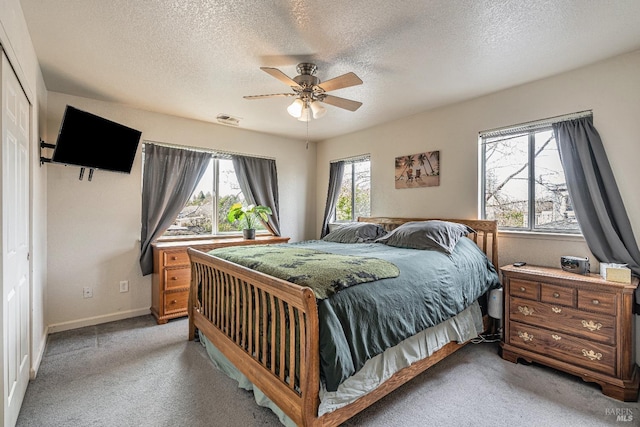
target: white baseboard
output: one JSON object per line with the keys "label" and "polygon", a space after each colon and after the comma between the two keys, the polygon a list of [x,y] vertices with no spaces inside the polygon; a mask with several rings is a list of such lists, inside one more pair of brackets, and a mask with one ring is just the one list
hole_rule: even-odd
{"label": "white baseboard", "polygon": [[136,309],[87,318],[54,324],[48,325],[48,333],[53,333],[89,326],[135,317],[151,314],[149,308],[142,308],[140,309]]}
{"label": "white baseboard", "polygon": [[46,349],[47,337],[49,333],[49,328],[45,326],[45,329],[40,341],[40,345],[38,351],[32,353],[31,357],[32,357],[30,370],[29,374],[30,380],[34,380],[36,377],[41,363]]}

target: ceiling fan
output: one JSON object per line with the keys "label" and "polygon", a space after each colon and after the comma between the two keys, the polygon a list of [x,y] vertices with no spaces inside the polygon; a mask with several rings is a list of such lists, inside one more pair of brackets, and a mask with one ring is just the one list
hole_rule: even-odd
{"label": "ceiling fan", "polygon": [[327,111],[320,103],[328,104],[351,111],[356,111],[363,103],[327,94],[327,92],[362,84],[362,80],[355,74],[351,72],[345,74],[323,82],[316,76],[317,66],[312,63],[299,63],[296,69],[299,74],[292,79],[277,68],[265,67],[259,68],[292,88],[293,93],[285,93],[245,96],[243,98],[252,100],[273,97],[297,97],[287,109],[289,114],[301,121],[309,121],[312,117],[316,119],[322,117]]}

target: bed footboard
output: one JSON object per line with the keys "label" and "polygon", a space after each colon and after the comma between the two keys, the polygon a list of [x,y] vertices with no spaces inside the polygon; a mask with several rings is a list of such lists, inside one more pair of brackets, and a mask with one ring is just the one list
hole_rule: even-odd
{"label": "bed footboard", "polygon": [[196,328],[203,332],[226,357],[254,384],[268,396],[298,425],[308,425],[317,417],[319,381],[319,368],[318,317],[315,297],[311,289],[304,287],[257,272],[194,249],[189,249],[192,277],[188,304],[189,324],[189,339],[193,341]]}

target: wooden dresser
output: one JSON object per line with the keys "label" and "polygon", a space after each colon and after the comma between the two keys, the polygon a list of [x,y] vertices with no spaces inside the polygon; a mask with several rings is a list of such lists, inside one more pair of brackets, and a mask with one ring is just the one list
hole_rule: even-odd
{"label": "wooden dresser", "polygon": [[186,316],[191,273],[187,248],[191,247],[203,251],[209,251],[217,248],[231,246],[265,244],[287,243],[290,238],[275,236],[259,236],[254,240],[246,240],[241,237],[221,238],[205,240],[199,240],[160,242],[152,243],[154,268],[152,280],[152,305],[150,309],[159,324],[166,323],[169,319]]}
{"label": "wooden dresser", "polygon": [[604,394],[622,401],[637,401],[640,378],[640,373],[635,361],[635,334],[632,310],[635,289],[638,285],[638,279],[633,277],[631,285],[602,280],[597,274],[581,275],[553,268],[530,266],[516,267],[509,265],[501,268],[504,288],[504,339],[501,344],[502,358],[516,363],[518,358],[546,365],[582,377],[583,381],[594,382],[600,385]]}

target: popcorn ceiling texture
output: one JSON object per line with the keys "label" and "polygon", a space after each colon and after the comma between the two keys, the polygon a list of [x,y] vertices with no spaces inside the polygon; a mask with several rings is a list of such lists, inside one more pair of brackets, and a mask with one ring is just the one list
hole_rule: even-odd
{"label": "popcorn ceiling texture", "polygon": [[353,70],[365,84],[331,93],[365,103],[356,113],[329,106],[327,116],[309,124],[313,139],[321,139],[349,132],[453,102],[457,102],[541,78],[640,48],[640,2],[589,0],[533,0],[529,1],[463,0],[441,1],[320,0],[228,1],[194,0],[114,1],[94,0],[53,1],[21,0],[48,90],[120,103],[148,110],[213,122],[220,112],[242,118],[240,127],[304,139],[306,127],[285,113],[291,97],[246,101],[242,95],[290,92],[287,86],[259,70],[260,66],[276,67],[293,78],[298,63],[308,61],[318,64],[318,77],[324,81]]}

